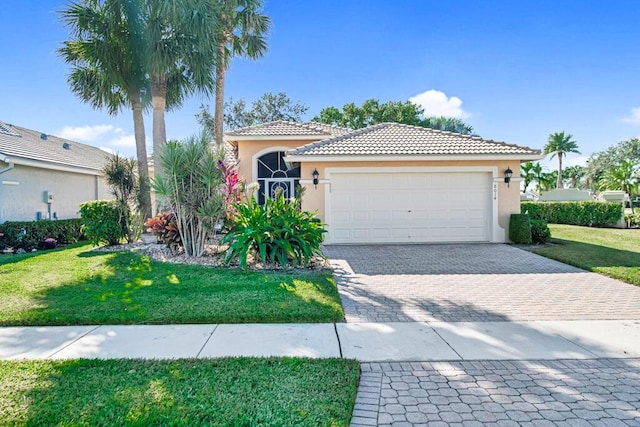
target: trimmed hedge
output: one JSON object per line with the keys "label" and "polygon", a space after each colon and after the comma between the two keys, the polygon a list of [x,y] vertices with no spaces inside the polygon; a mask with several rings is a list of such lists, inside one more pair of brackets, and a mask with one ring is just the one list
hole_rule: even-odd
{"label": "trimmed hedge", "polygon": [[509,237],[510,241],[516,244],[532,244],[532,239],[531,224],[529,216],[526,214],[512,214],[510,218],[509,229]]}
{"label": "trimmed hedge", "polygon": [[540,244],[549,242],[551,238],[551,232],[546,221],[540,220],[530,220],[531,225],[531,229],[532,239],[533,243]]}
{"label": "trimmed hedge", "polygon": [[531,219],[542,220],[551,223],[601,227],[617,223],[623,216],[623,211],[621,203],[590,201],[577,201],[575,202],[521,202],[521,213],[528,213]]}
{"label": "trimmed hedge", "polygon": [[28,251],[32,249],[42,249],[45,247],[44,240],[48,238],[54,238],[58,244],[67,244],[86,239],[83,232],[83,221],[79,218],[74,219],[58,220],[24,221],[7,221],[0,225],[0,233],[4,235],[0,240],[0,248],[12,247],[16,249],[22,248]]}

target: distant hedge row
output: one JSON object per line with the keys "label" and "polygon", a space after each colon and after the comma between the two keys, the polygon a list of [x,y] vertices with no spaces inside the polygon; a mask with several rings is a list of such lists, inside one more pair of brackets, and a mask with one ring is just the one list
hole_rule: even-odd
{"label": "distant hedge row", "polygon": [[578,201],[574,202],[521,202],[521,213],[528,213],[530,218],[536,220],[543,220],[549,223],[599,227],[616,224],[623,216],[623,209],[621,203],[589,201]]}
{"label": "distant hedge row", "polygon": [[0,237],[0,248],[11,247],[15,249],[21,248],[27,250],[43,248],[45,239],[50,238],[55,239],[57,243],[62,244],[74,243],[85,238],[83,231],[83,220],[79,219],[55,220],[27,221],[14,222],[8,221],[0,224],[0,232],[3,236]]}

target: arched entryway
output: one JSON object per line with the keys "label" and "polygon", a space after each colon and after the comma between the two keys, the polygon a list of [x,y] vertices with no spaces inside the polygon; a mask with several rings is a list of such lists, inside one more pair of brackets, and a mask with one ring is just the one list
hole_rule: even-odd
{"label": "arched entryway", "polygon": [[264,204],[266,197],[272,198],[279,188],[287,198],[295,197],[295,188],[299,185],[300,175],[300,169],[299,165],[288,167],[284,159],[285,151],[276,151],[263,154],[257,158],[257,176],[259,185],[258,200],[259,204]]}

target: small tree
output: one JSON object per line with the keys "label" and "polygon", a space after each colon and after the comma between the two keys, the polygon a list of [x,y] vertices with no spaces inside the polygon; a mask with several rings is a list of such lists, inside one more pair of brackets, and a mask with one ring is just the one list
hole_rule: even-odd
{"label": "small tree", "polygon": [[139,181],[135,172],[136,166],[136,160],[134,159],[121,157],[117,154],[109,158],[103,169],[106,181],[114,195],[119,215],[121,225],[129,243],[135,240],[138,236],[140,229],[142,214],[141,215],[140,190]]}
{"label": "small tree", "polygon": [[524,185],[523,192],[526,193],[528,188],[532,181],[534,181],[536,177],[533,171],[534,167],[533,162],[529,161],[521,164],[521,176],[523,180]]}
{"label": "small tree", "polygon": [[159,196],[164,197],[170,208],[176,216],[176,221],[185,252],[189,255],[198,257],[203,255],[207,238],[223,215],[225,197],[222,174],[218,162],[222,155],[221,150],[216,153],[211,151],[209,143],[209,134],[203,131],[200,136],[194,136],[182,142],[170,141],[163,148],[160,154],[164,175],[156,179],[152,186]]}
{"label": "small tree", "polygon": [[568,179],[572,188],[578,188],[582,187],[581,182],[582,178],[586,175],[583,167],[578,165],[574,165],[566,168],[563,171],[563,178]]}
{"label": "small tree", "polygon": [[[601,190],[624,190],[630,197],[637,192],[640,185],[640,172],[638,166],[632,162],[627,160],[622,160],[620,164],[607,171],[599,181],[599,186]],[[634,212],[633,203],[631,201],[631,208],[633,214]]]}

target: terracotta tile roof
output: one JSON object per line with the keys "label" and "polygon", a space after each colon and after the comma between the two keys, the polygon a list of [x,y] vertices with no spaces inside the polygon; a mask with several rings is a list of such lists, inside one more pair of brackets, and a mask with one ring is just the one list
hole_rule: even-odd
{"label": "terracotta tile roof", "polygon": [[12,158],[22,158],[55,164],[85,168],[98,171],[102,169],[109,156],[107,152],[95,147],[75,142],[40,132],[0,122],[0,155]]}
{"label": "terracotta tile roof", "polygon": [[376,125],[312,143],[290,151],[289,155],[351,156],[394,155],[504,155],[539,155],[541,151],[526,147],[514,145],[467,135],[395,123],[382,123]]}
{"label": "terracotta tile roof", "polygon": [[238,129],[226,132],[225,135],[230,136],[247,136],[251,137],[260,136],[308,136],[331,137],[346,134],[352,130],[344,128],[313,122],[291,122],[279,120],[257,125]]}

